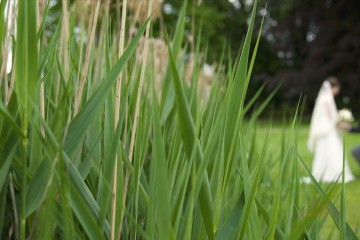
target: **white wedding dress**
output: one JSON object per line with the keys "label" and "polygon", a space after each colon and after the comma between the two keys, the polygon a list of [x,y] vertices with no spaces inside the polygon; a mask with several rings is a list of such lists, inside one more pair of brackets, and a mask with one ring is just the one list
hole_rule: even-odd
{"label": "white wedding dress", "polygon": [[[338,113],[331,87],[329,82],[325,81],[322,85],[316,101],[311,120],[309,137],[308,142],[308,147],[310,151],[314,152],[314,157],[312,165],[312,174],[318,182],[334,182],[339,179],[341,183],[341,175],[343,167],[343,136],[336,126],[338,118]],[[344,171],[345,175],[345,183],[355,179],[349,167],[346,158],[345,160],[345,167]]]}

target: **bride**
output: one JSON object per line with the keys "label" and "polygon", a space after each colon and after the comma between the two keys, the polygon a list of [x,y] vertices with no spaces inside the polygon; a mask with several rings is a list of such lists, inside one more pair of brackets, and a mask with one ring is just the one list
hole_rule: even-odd
{"label": "bride", "polygon": [[[335,182],[338,178],[341,182],[341,177],[339,178],[342,172],[343,166],[343,136],[341,131],[338,127],[338,114],[336,105],[333,97],[339,93],[340,87],[338,80],[334,77],[328,77],[323,83],[317,97],[310,124],[310,132],[308,142],[308,147],[310,151],[314,152],[314,158],[312,166],[312,174],[318,182]],[[345,158],[345,167],[344,171],[345,177],[345,183],[354,179],[354,177]]]}

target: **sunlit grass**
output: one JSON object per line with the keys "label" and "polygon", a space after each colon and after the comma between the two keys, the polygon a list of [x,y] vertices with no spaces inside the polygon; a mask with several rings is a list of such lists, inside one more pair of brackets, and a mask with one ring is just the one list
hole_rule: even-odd
{"label": "sunlit grass", "polygon": [[[357,235],[360,235],[360,219],[358,213],[353,209],[358,209],[360,206],[360,166],[351,154],[351,149],[354,147],[359,145],[360,135],[349,133],[345,133],[345,139],[346,143],[345,150],[352,171],[357,178],[356,180],[346,184],[346,190],[345,194],[346,204],[346,213],[347,211],[346,219]],[[288,130],[288,125],[281,123],[275,123],[272,126],[262,120],[257,134],[259,139],[263,138],[267,133],[270,127],[269,137],[271,140],[268,147],[270,151],[272,159],[278,159],[281,155],[281,148],[279,148],[283,140],[285,134]],[[297,128],[298,144],[298,151],[303,157],[309,167],[311,167],[313,155],[307,148],[306,144],[309,132],[309,125],[303,124]],[[319,235],[320,239],[339,239],[339,236],[336,230],[336,226],[330,216],[326,212],[321,215],[324,217],[324,223],[320,230]],[[305,185],[309,194],[304,195],[302,199],[303,200],[302,205],[305,207],[308,195],[316,196],[316,190],[311,186]],[[340,200],[339,196],[341,187],[340,185],[336,187],[337,197],[334,197],[334,203],[339,209],[340,205]],[[271,175],[276,177],[277,173],[276,167]],[[306,175],[304,170],[300,169],[302,175]],[[330,184],[323,184],[324,188],[328,187]]]}

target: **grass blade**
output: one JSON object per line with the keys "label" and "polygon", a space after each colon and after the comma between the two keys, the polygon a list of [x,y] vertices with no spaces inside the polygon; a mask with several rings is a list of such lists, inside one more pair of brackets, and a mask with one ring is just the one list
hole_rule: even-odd
{"label": "grass blade", "polygon": [[[176,59],[179,53],[183,39],[185,27],[186,13],[187,0],[184,0],[182,8],[179,14],[178,20],[175,31],[173,41],[172,52],[174,56],[174,59]],[[163,85],[161,101],[161,110],[162,114],[167,113],[163,111],[166,109],[165,106],[169,105],[168,101],[171,101],[172,98],[169,96],[169,92],[172,88],[170,76],[170,66],[168,66],[165,76]],[[164,118],[162,115],[162,119]]]}
{"label": "grass blade", "polygon": [[44,193],[48,184],[51,174],[50,170],[52,169],[51,164],[47,158],[45,158],[41,163],[34,175],[32,179],[28,184],[27,195],[26,194],[27,199],[26,204],[26,217],[27,217],[35,211],[39,206],[41,202]]}
{"label": "grass blade", "polygon": [[150,192],[152,192],[152,198],[154,203],[153,210],[153,218],[148,218],[148,222],[150,225],[152,220],[155,224],[156,223],[159,234],[158,239],[175,239],[174,234],[171,227],[171,215],[169,183],[167,171],[166,161],[166,157],[163,139],[161,131],[161,122],[157,105],[157,101],[156,97],[155,90],[153,90],[153,113],[152,111],[153,119],[153,130],[154,140],[152,153],[150,181]]}
{"label": "grass blade", "polygon": [[15,87],[21,121],[21,126],[23,137],[21,143],[22,173],[21,194],[21,216],[20,239],[24,240],[26,233],[26,199],[28,156],[28,125],[32,110],[29,105],[29,99],[32,103],[35,99],[36,93],[36,89],[38,86],[38,47],[37,24],[36,19],[37,15],[36,10],[37,1],[19,1],[18,4],[17,31],[15,76],[16,76]]}
{"label": "grass blade", "polygon": [[236,204],[230,214],[228,218],[222,227],[221,227],[216,235],[216,239],[220,240],[225,239],[235,239],[236,233],[239,229],[238,227],[241,221],[241,217],[238,217],[242,215],[245,204],[245,199],[243,193],[238,199],[238,200]]}
{"label": "grass blade", "polygon": [[103,236],[96,220],[87,207],[87,205],[84,200],[81,196],[77,188],[78,187],[75,187],[73,183],[70,183],[70,195],[69,200],[72,206],[72,208],[75,214],[78,218],[82,226],[90,239],[94,239],[95,240],[99,239],[103,239]]}
{"label": "grass blade", "polygon": [[250,218],[250,213],[254,214],[254,211],[252,212],[251,213],[254,202],[255,203],[257,188],[258,190],[258,186],[260,179],[260,175],[263,161],[265,153],[267,140],[269,136],[269,132],[268,132],[264,139],[264,142],[262,152],[260,156],[260,159],[256,167],[254,175],[254,178],[252,182],[252,186],[248,198],[246,198],[246,201],[243,216],[242,214],[241,221],[240,230],[238,235],[239,239],[243,239],[245,236],[246,229],[248,224],[247,224]]}
{"label": "grass blade", "polygon": [[[195,148],[197,161],[200,163],[204,160],[202,150],[199,142],[196,135],[195,127],[190,110],[183,91],[172,52],[169,47],[170,59],[170,66],[175,90],[177,110],[183,143],[187,156],[190,160],[192,154],[193,148]],[[207,234],[210,239],[214,239],[213,209],[213,205],[211,197],[209,180],[208,179],[207,172],[205,171],[204,176],[200,180],[202,181],[202,185],[200,191],[199,199],[203,220],[206,227]]]}
{"label": "grass blade", "polygon": [[36,17],[36,7],[37,1],[19,1],[18,10],[17,32],[16,55],[16,73],[15,90],[17,95],[21,118],[22,118],[23,124],[27,125],[27,118],[30,114],[31,110],[28,106],[28,99],[32,101],[35,99],[36,89],[38,86],[38,43]]}
{"label": "grass blade", "polygon": [[4,149],[2,153],[1,159],[3,159],[3,161],[0,165],[1,165],[0,172],[0,192],[4,192],[3,190],[7,188],[3,188],[5,182],[7,177],[12,163],[12,159],[15,153],[15,151],[18,145],[18,140],[20,139],[16,138],[14,139],[12,135],[12,137],[13,139],[7,139],[7,144],[5,144]]}

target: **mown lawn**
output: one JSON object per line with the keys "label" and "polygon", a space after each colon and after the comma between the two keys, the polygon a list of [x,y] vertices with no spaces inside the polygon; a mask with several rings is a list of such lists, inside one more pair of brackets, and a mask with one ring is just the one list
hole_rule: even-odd
{"label": "mown lawn", "polygon": [[[359,212],[360,206],[360,166],[356,161],[351,154],[351,149],[360,143],[360,134],[353,134],[345,133],[345,142],[346,154],[351,168],[354,174],[357,178],[356,180],[346,184],[345,192],[346,210],[346,218],[348,223],[359,237],[360,235],[360,216]],[[282,127],[281,125],[271,126],[269,139],[272,140],[268,142],[269,152],[272,156],[280,158],[281,151],[281,147],[283,136],[288,136],[289,132],[288,127]],[[309,125],[303,125],[297,128],[297,133],[298,143],[297,147],[299,153],[307,164],[310,169],[313,157],[312,153],[308,151],[306,144],[309,129]],[[339,239],[339,235],[335,225],[330,215],[326,213],[326,217],[320,232],[319,239]],[[335,192],[333,200],[334,204],[340,209],[340,195],[341,185],[339,184],[335,188]],[[258,139],[263,139],[270,126],[267,124],[262,124],[258,131]],[[308,191],[313,192],[314,198],[319,197],[311,185],[305,187]],[[306,174],[299,161],[301,175],[305,176]],[[326,189],[331,186],[324,184],[321,185]],[[304,197],[304,201],[306,201],[306,197]]]}

